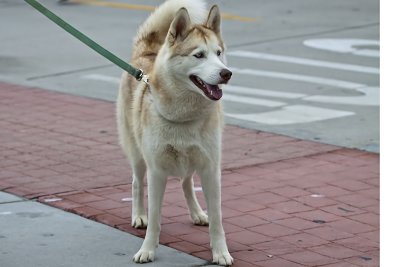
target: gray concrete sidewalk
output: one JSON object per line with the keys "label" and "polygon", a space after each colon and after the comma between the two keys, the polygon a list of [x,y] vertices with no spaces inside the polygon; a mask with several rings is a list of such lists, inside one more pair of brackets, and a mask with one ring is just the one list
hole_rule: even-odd
{"label": "gray concrete sidewalk", "polygon": [[[142,242],[142,239],[110,227],[61,210],[50,207],[34,201],[29,201],[0,191],[0,266],[5,267],[36,266],[47,266],[58,267],[65,266],[84,267],[118,266],[120,267],[137,265],[131,261],[133,253],[138,250]],[[161,245],[157,250],[156,261],[145,265],[147,267],[160,266],[169,267],[207,266],[207,262],[200,259]]]}

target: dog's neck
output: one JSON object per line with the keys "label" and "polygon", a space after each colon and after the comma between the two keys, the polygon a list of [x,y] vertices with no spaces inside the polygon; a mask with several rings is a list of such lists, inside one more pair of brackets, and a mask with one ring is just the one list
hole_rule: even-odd
{"label": "dog's neck", "polygon": [[191,122],[207,119],[211,116],[216,114],[216,110],[220,108],[221,103],[212,101],[207,99],[201,95],[186,88],[188,85],[180,81],[173,83],[168,79],[163,79],[164,75],[160,75],[160,71],[156,76],[154,71],[151,76],[152,78],[150,84],[151,96],[156,110],[160,116],[169,121],[178,123]]}

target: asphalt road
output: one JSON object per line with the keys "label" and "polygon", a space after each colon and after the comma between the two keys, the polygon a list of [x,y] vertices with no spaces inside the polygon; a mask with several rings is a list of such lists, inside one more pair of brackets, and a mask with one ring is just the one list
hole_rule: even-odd
{"label": "asphalt road", "polygon": [[[229,51],[228,61],[234,73],[232,80],[224,92],[226,123],[337,145],[379,152],[379,0],[341,0],[331,1],[309,0],[289,0],[273,1],[259,0],[241,1],[223,0],[210,2],[219,4],[224,15],[223,31]],[[0,0],[0,80],[24,85],[37,86],[51,90],[115,101],[121,70],[104,59],[70,36],[21,0]],[[103,0],[76,0],[60,5],[54,0],[40,0],[43,4],[114,53],[125,59],[129,59],[132,40],[139,24],[145,20],[151,9],[163,1]]]}

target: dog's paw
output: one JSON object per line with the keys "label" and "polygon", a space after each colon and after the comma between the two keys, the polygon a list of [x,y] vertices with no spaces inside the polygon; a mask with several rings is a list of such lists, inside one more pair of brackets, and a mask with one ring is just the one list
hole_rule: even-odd
{"label": "dog's paw", "polygon": [[153,250],[149,250],[141,249],[134,255],[133,260],[134,262],[139,263],[145,263],[154,261],[155,255],[155,251]]}
{"label": "dog's paw", "polygon": [[232,265],[234,261],[232,257],[228,251],[221,253],[213,253],[213,263],[223,266],[230,266]]}
{"label": "dog's paw", "polygon": [[147,228],[148,220],[146,215],[134,215],[136,216],[132,216],[132,219],[131,223],[132,227],[139,229],[142,229]]}
{"label": "dog's paw", "polygon": [[208,226],[209,222],[208,221],[208,217],[206,213],[202,211],[198,213],[195,213],[191,214],[191,216],[192,220],[195,225],[204,226]]}

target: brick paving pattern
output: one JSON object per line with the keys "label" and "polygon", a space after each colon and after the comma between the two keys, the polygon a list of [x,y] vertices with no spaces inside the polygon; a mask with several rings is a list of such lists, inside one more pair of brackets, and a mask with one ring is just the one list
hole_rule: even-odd
{"label": "brick paving pattern", "polygon": [[[235,260],[234,266],[323,266],[327,267],[356,266],[379,266],[379,154],[328,145],[227,125],[224,132],[222,174],[222,205],[225,229],[229,248]],[[0,190],[42,202],[112,226],[143,238],[146,230],[136,230],[130,226],[131,186],[129,165],[117,142],[114,103],[13,85],[0,83]],[[207,260],[211,259],[207,227],[195,226],[190,221],[179,180],[172,178],[168,182],[163,207],[160,243]],[[204,196],[198,191],[199,202],[205,207]],[[194,185],[201,186],[196,176]]]}

